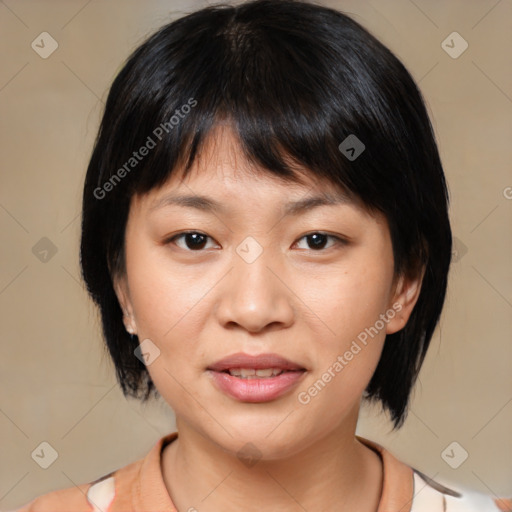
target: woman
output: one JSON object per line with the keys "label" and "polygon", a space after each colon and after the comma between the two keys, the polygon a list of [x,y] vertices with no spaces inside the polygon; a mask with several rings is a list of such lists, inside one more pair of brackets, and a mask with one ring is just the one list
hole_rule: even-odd
{"label": "woman", "polygon": [[145,399],[161,395],[176,413],[177,431],[161,438],[145,458],[84,485],[50,492],[23,506],[19,512],[50,510],[154,511],[308,510],[376,512],[494,511],[512,509],[512,501],[440,485],[399,460],[381,446],[355,434],[361,400],[380,402],[398,429],[406,419],[408,400],[444,304],[452,244],[445,179],[433,133],[420,92],[401,62],[361,26],[335,10],[305,2],[260,0],[238,5],[205,8],[162,27],[132,54],[112,85],[84,185],[81,254],[82,273],[90,294],[100,309],[105,340],[125,395]]}

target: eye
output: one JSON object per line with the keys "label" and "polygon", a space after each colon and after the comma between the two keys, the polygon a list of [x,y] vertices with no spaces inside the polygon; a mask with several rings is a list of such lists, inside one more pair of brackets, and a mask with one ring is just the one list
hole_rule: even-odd
{"label": "eye", "polygon": [[319,232],[314,232],[303,236],[300,240],[305,239],[307,240],[308,244],[312,244],[307,248],[311,249],[315,251],[320,251],[325,249],[326,242],[329,238],[335,241],[331,246],[327,247],[327,249],[338,245],[342,245],[346,243],[346,241],[339,237],[325,233]]}
{"label": "eye", "polygon": [[187,232],[183,232],[174,236],[166,241],[165,243],[175,243],[176,240],[183,239],[185,243],[185,247],[181,246],[176,243],[177,246],[186,250],[195,251],[199,251],[203,249],[207,240],[211,238],[209,236],[197,231],[189,231]]}
{"label": "eye", "polygon": [[[165,244],[174,243],[179,247],[186,250],[199,252],[204,249],[208,239],[213,240],[207,235],[197,231],[187,231],[175,235],[166,241]],[[339,245],[343,245],[348,242],[340,237],[320,232],[314,232],[303,236],[299,240],[306,239],[309,246],[305,249],[310,249],[318,252],[326,249],[326,244],[328,239],[332,239],[334,243],[327,247],[327,249]],[[185,245],[180,245],[176,240],[183,240]]]}

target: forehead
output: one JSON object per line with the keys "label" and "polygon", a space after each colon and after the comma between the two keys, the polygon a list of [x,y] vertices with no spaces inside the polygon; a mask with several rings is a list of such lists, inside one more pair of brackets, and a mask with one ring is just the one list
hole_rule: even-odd
{"label": "forehead", "polygon": [[[238,138],[230,124],[222,122],[213,128],[186,175],[184,173],[184,166],[177,167],[162,186],[136,198],[137,203],[143,203],[144,207],[151,211],[166,203],[170,197],[176,197],[178,191],[181,198],[188,196],[180,204],[205,205],[208,210],[215,206],[221,211],[220,202],[248,201],[261,199],[267,202],[289,202],[293,198],[300,208],[299,201],[320,204],[346,204],[367,212],[367,208],[361,200],[339,185],[286,158],[286,162],[294,171],[294,178],[284,178],[252,163],[245,157]],[[208,200],[194,198],[190,196],[217,198],[208,204]]]}
{"label": "forehead", "polygon": [[221,122],[212,129],[200,150],[186,178],[184,180],[182,169],[177,169],[167,184],[176,186],[192,181],[204,183],[224,183],[228,186],[239,183],[263,184],[267,186],[284,187],[292,187],[298,190],[309,189],[315,185],[320,186],[319,179],[310,171],[299,165],[294,164],[289,158],[284,160],[296,171],[294,179],[285,179],[249,161],[244,154],[240,141],[235,131],[229,122]]}

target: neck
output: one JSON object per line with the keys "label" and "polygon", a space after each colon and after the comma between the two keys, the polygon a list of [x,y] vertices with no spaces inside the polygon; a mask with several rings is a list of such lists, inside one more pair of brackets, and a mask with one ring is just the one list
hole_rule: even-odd
{"label": "neck", "polygon": [[208,512],[222,510],[227,512],[243,510],[248,512],[266,510],[299,511],[307,510],[376,512],[382,491],[382,468],[380,456],[355,438],[355,429],[340,429],[314,442],[299,452],[285,459],[273,460],[259,460],[254,465],[242,463],[235,455],[228,453],[195,431],[178,424],[179,437],[164,449],[162,463],[165,484],[178,511],[195,511]]}

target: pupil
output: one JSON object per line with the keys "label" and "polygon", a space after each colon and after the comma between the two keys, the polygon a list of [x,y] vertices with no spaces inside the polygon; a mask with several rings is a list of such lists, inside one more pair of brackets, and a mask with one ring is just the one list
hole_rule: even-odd
{"label": "pupil", "polygon": [[[204,235],[197,233],[188,233],[186,236],[187,246],[188,248],[193,249],[201,248],[201,247],[205,242],[204,237],[205,239]],[[191,239],[193,240],[192,244],[189,243]]]}
{"label": "pupil", "polygon": [[313,248],[317,248],[315,249],[321,248],[325,245],[326,237],[327,239],[326,235],[320,234],[312,234],[314,235],[309,235],[308,238],[313,241]]}

